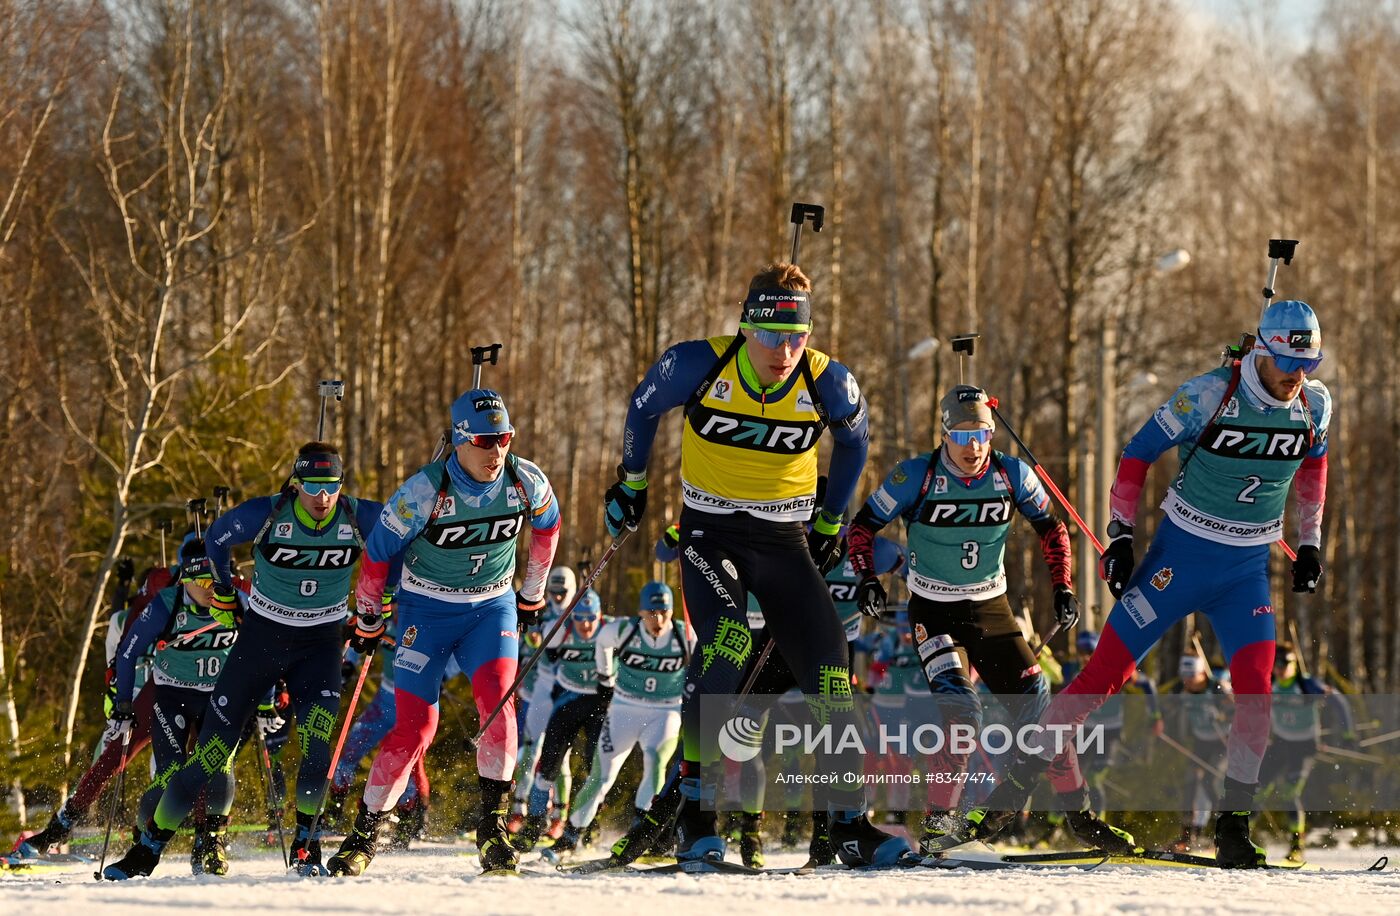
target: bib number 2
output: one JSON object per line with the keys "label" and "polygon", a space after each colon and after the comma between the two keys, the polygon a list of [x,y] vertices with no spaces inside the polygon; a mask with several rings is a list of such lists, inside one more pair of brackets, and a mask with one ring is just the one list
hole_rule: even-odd
{"label": "bib number 2", "polygon": [[1256,475],[1251,475],[1245,478],[1248,482],[1236,497],[1238,503],[1254,504],[1255,500],[1253,493],[1262,483],[1262,479]]}

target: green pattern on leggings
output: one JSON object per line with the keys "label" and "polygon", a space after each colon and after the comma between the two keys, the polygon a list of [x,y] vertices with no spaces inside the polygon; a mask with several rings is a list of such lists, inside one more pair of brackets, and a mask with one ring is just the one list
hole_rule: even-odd
{"label": "green pattern on leggings", "polygon": [[304,722],[299,723],[298,728],[299,745],[302,755],[306,756],[311,741],[315,740],[329,744],[336,724],[336,713],[318,704],[312,707]]}
{"label": "green pattern on leggings", "polygon": [[742,669],[752,651],[753,641],[752,634],[746,624],[721,617],[715,634],[712,640],[702,648],[702,674],[708,671],[713,661],[717,658],[727,660],[736,669]]}
{"label": "green pattern on leggings", "polygon": [[225,743],[223,739],[216,735],[212,737],[207,743],[199,746],[194,753],[192,758],[193,762],[199,765],[207,776],[212,776],[218,772],[228,772],[232,759],[234,748]]}
{"label": "green pattern on leggings", "polygon": [[818,695],[814,697],[807,697],[809,708],[819,724],[824,725],[830,723],[836,714],[850,714],[855,709],[850,682],[849,669],[844,666],[833,666],[823,665],[818,668]]}

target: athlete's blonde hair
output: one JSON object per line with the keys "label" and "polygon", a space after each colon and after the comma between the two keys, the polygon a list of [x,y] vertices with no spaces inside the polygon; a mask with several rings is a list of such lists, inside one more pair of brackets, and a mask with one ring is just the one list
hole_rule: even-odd
{"label": "athlete's blonde hair", "polygon": [[751,279],[749,289],[778,288],[808,292],[812,290],[810,280],[797,265],[786,262],[776,262],[769,265]]}

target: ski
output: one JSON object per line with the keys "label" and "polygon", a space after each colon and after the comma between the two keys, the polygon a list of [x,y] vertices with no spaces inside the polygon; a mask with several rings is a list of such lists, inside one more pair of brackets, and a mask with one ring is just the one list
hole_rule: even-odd
{"label": "ski", "polygon": [[979,853],[975,851],[955,852],[925,857],[920,863],[921,867],[940,869],[988,870],[1000,870],[1018,868],[1042,869],[1061,868],[1095,869],[1109,861],[1110,857],[1107,853],[1089,850],[1060,853],[1018,854]]}
{"label": "ski", "polygon": [[[1101,850],[1080,850],[1067,852],[1004,854],[999,858],[1012,864],[1036,865],[1073,864],[1098,860],[1099,864],[1179,868],[1203,868],[1227,870],[1214,857],[1163,850],[1146,850],[1133,854],[1109,854]],[[1273,861],[1251,870],[1301,871],[1317,872],[1322,870],[1303,862]],[[1382,856],[1364,870],[1370,872],[1384,871],[1388,864],[1388,857]],[[956,854],[948,858],[960,858]]]}
{"label": "ski", "polygon": [[629,866],[630,871],[641,874],[737,874],[750,876],[754,875],[773,874],[778,872],[754,868],[737,863],[731,863],[715,857],[706,857],[699,859],[685,860],[665,865],[640,867]]}
{"label": "ski", "polygon": [[615,857],[607,857],[560,865],[556,869],[563,874],[578,875],[596,874],[607,871],[625,869],[631,864]]}
{"label": "ski", "polygon": [[56,853],[37,856],[21,856],[10,854],[0,856],[0,870],[16,872],[30,872],[55,871],[93,865],[94,859],[74,854]]}

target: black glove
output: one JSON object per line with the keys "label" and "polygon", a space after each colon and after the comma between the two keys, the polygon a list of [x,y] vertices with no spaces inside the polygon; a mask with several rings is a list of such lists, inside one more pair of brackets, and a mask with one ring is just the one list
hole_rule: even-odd
{"label": "black glove", "polygon": [[600,682],[597,686],[595,695],[599,698],[601,705],[605,707],[611,703],[615,693],[615,687],[612,683],[605,684]]}
{"label": "black glove", "polygon": [[135,718],[135,714],[132,702],[128,699],[115,703],[111,712],[108,717],[108,731],[114,736],[130,729]]}
{"label": "black glove", "polygon": [[666,547],[673,549],[678,548],[679,542],[679,529],[678,524],[674,523],[665,529],[662,536],[662,540]]}
{"label": "black glove", "polygon": [[122,557],[116,565],[117,580],[121,583],[130,583],[134,577],[134,563],[132,559],[128,557]]}
{"label": "black glove", "polygon": [[1131,529],[1127,529],[1127,533],[1115,537],[1099,559],[1099,575],[1107,584],[1114,599],[1121,598],[1133,573],[1135,562]]}
{"label": "black glove", "polygon": [[1079,604],[1073,590],[1067,585],[1056,585],[1054,592],[1054,609],[1056,621],[1064,631],[1071,629],[1079,617]]}
{"label": "black glove", "polygon": [[524,598],[521,592],[516,591],[517,625],[520,630],[527,630],[533,628],[539,623],[539,616],[545,605],[544,597],[534,600]]}
{"label": "black glove", "polygon": [[630,476],[620,464],[617,469],[619,481],[611,486],[605,493],[605,524],[610,535],[615,538],[625,529],[633,531],[637,528],[645,510],[646,502],[646,482],[644,474],[638,479],[628,480]]}
{"label": "black glove", "polygon": [[354,627],[349,637],[349,647],[361,655],[372,653],[378,646],[386,631],[387,626],[386,619],[383,615],[374,614],[370,615],[358,614],[355,619]]}
{"label": "black glove", "polygon": [[887,593],[877,576],[870,575],[863,578],[858,585],[855,594],[855,604],[862,615],[878,619],[884,612],[887,604]]}
{"label": "black glove", "polygon": [[832,518],[823,510],[818,512],[807,534],[808,548],[816,566],[824,576],[837,566],[845,549],[844,539],[840,535],[841,520]]}
{"label": "black glove", "polygon": [[1293,582],[1292,591],[1296,593],[1315,593],[1318,584],[1323,573],[1323,568],[1318,547],[1313,545],[1301,545],[1297,551],[1297,556],[1292,565]]}

